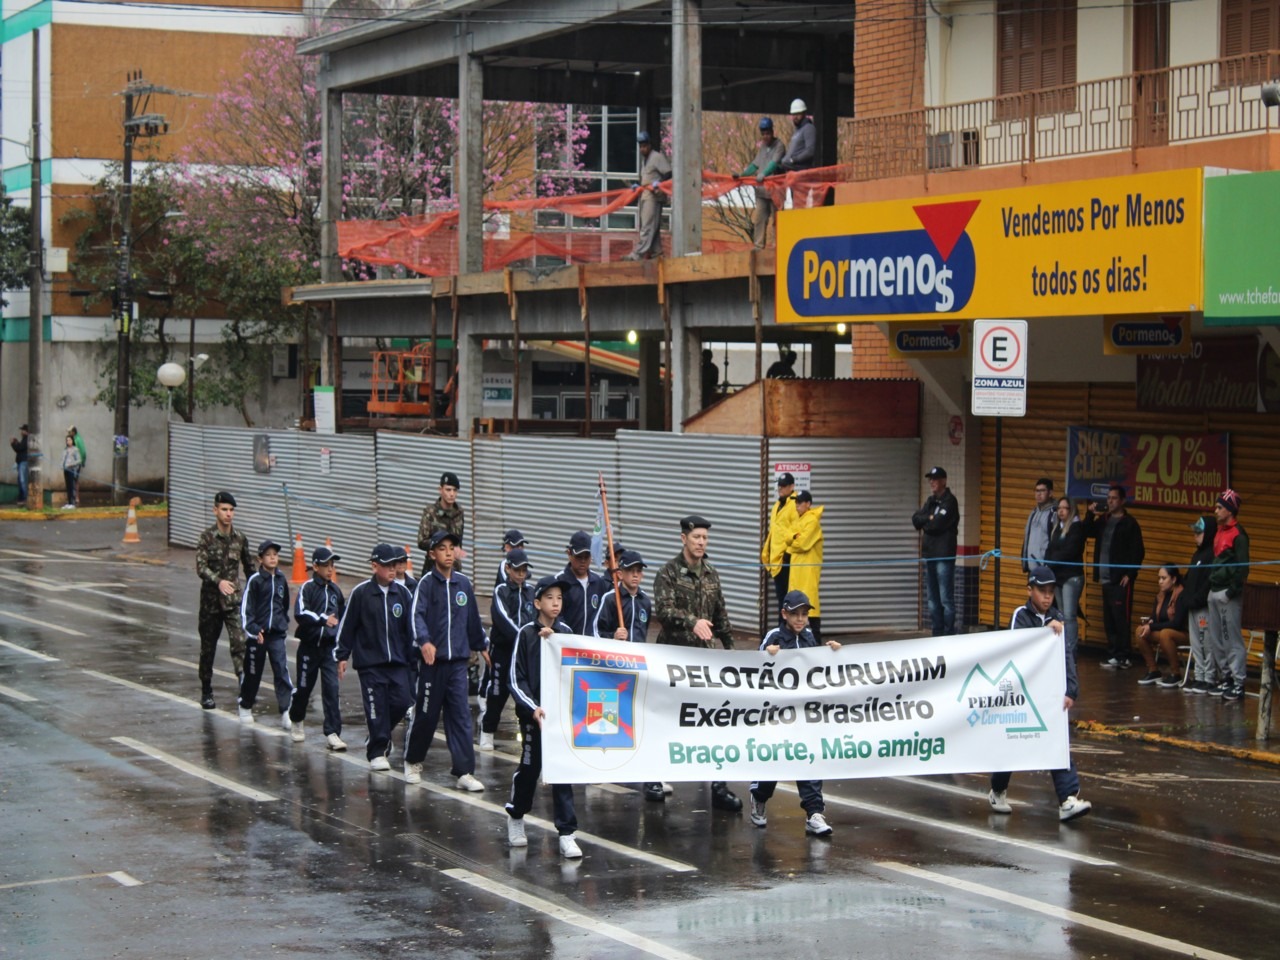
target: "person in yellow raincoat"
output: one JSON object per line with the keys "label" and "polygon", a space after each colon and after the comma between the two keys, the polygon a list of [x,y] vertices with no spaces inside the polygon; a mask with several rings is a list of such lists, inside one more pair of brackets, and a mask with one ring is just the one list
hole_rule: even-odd
{"label": "person in yellow raincoat", "polygon": [[795,477],[789,472],[778,475],[778,498],[772,506],[768,528],[761,551],[760,561],[767,569],[769,576],[773,579],[778,607],[778,623],[782,624],[782,602],[789,590],[789,575],[790,557],[787,552],[797,518],[794,493]]}
{"label": "person in yellow raincoat", "polygon": [[796,518],[792,531],[788,550],[791,560],[789,583],[792,590],[800,590],[808,596],[811,602],[809,626],[816,639],[821,643],[819,589],[823,556],[823,534],[821,519],[825,507],[814,507],[812,494],[805,489],[795,495],[794,507]]}

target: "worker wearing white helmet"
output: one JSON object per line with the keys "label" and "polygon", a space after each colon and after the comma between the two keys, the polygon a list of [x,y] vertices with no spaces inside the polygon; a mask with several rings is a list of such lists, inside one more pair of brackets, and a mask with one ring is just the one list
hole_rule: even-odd
{"label": "worker wearing white helmet", "polygon": [[816,128],[811,118],[807,116],[807,106],[804,100],[798,98],[792,101],[790,111],[795,129],[786,153],[781,161],[782,168],[787,171],[798,171],[811,169],[816,166],[817,147],[816,138]]}

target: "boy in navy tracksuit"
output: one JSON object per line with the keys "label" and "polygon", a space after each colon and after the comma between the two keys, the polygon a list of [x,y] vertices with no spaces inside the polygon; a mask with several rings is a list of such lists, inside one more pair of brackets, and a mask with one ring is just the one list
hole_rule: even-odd
{"label": "boy in navy tracksuit", "polygon": [[507,567],[506,554],[517,548],[522,548],[527,544],[527,540],[519,530],[513,528],[505,532],[502,545],[504,556],[503,561],[499,564],[494,583],[495,587],[505,582],[507,578]]}
{"label": "boy in navy tracksuit", "polygon": [[323,729],[329,749],[343,752],[347,747],[340,737],[342,724],[340,711],[338,670],[333,654],[338,626],[345,608],[344,598],[336,583],[336,562],[341,559],[328,546],[320,546],[312,553],[312,579],[300,587],[294,606],[295,634],[299,642],[296,658],[298,684],[289,713],[292,722],[291,739],[295,742],[305,741],[304,722],[311,696],[318,678],[321,684],[323,715]]}
{"label": "boy in navy tracksuit", "polygon": [[563,607],[560,617],[569,627],[569,633],[589,637],[593,635],[592,628],[602,595],[609,589],[608,582],[599,574],[591,570],[591,558],[592,537],[581,529],[572,535],[567,549],[568,563],[559,577],[564,583]]}
{"label": "boy in navy tracksuit", "polygon": [[[641,589],[643,571],[646,566],[641,555],[635,550],[622,550],[618,557],[618,586],[603,595],[593,623],[593,635],[602,638],[642,643],[646,641],[646,635],[652,612],[652,600]],[[617,597],[621,597],[622,617],[619,621]]]}
{"label": "boy in navy tracksuit", "polygon": [[408,783],[420,782],[423,763],[443,710],[446,738],[452,761],[452,775],[457,777],[457,788],[473,792],[484,791],[484,785],[474,776],[475,757],[468,688],[468,666],[472,652],[480,653],[488,664],[487,642],[470,579],[453,571],[455,551],[460,545],[457,535],[445,530],[437,530],[430,535],[428,552],[433,566],[422,577],[413,596],[412,615],[414,642],[420,651],[414,709],[406,739],[405,778]]}
{"label": "boy in navy tracksuit", "polygon": [[248,725],[254,722],[252,713],[266,661],[269,656],[273,673],[275,691],[283,728],[290,729],[291,721],[288,713],[293,694],[293,687],[288,670],[286,643],[289,614],[289,591],[287,579],[278,569],[280,545],[270,540],[264,540],[258,548],[259,569],[248,580],[241,601],[241,620],[247,643],[244,673],[241,678],[239,701],[239,720]]}
{"label": "boy in navy tracksuit", "polygon": [[535,619],[533,588],[528,582],[529,561],[524,549],[517,547],[508,552],[504,561],[505,575],[494,587],[490,613],[491,619],[489,662],[482,679],[479,697],[481,729],[479,747],[482,751],[494,750],[494,737],[510,692],[509,685],[511,657],[516,636],[521,628]]}
{"label": "boy in navy tracksuit", "polygon": [[[1048,626],[1058,635],[1064,635],[1064,615],[1054,604],[1056,577],[1052,569],[1044,565],[1037,565],[1028,572],[1028,602],[1015,611],[1009,628],[1014,630]],[[1057,796],[1059,817],[1060,821],[1068,821],[1087,814],[1091,809],[1091,803],[1080,798],[1080,783],[1074,760],[1070,759],[1068,768],[1049,771]],[[991,774],[991,787],[988,798],[991,813],[1010,814],[1013,810],[1007,799],[1007,789],[1012,773],[1000,772]],[[1078,696],[1078,682],[1075,645],[1068,642],[1065,646],[1065,662],[1066,684],[1063,710],[1069,710]]]}
{"label": "boy in navy tracksuit", "polygon": [[408,664],[418,655],[412,632],[412,594],[394,580],[395,548],[382,542],[374,547],[370,557],[372,576],[353,588],[338,627],[333,656],[338,665],[339,680],[345,675],[349,658],[358,673],[369,735],[366,753],[372,771],[388,771],[392,731],[414,703]]}
{"label": "boy in navy tracksuit", "polygon": [[[801,591],[793,590],[786,594],[781,605],[783,624],[769,632],[762,640],[759,649],[776,658],[781,651],[808,648],[824,645],[836,652],[842,645],[833,639],[820,643],[808,627],[811,605],[807,595]],[[832,829],[825,819],[825,805],[822,791],[823,781],[795,781],[801,804],[807,816],[805,828],[807,834],[820,837],[831,836]],[[767,825],[766,805],[776,789],[776,782],[758,781],[750,785],[750,818],[752,823],[763,828]]]}
{"label": "boy in navy tracksuit", "polygon": [[[558,619],[565,590],[577,585],[564,583],[558,574],[540,579],[534,591],[537,619],[523,627],[517,636],[511,664],[511,690],[516,702],[516,712],[521,731],[522,749],[520,762],[512,781],[510,798],[505,807],[508,814],[508,840],[511,847],[524,847],[528,844],[523,817],[531,810],[542,767],[542,727],[545,711],[540,705],[541,639],[555,633],[569,633],[568,625]],[[554,823],[558,832],[560,853],[567,858],[580,858],[582,854],[575,837],[577,822],[572,784],[552,785]]]}

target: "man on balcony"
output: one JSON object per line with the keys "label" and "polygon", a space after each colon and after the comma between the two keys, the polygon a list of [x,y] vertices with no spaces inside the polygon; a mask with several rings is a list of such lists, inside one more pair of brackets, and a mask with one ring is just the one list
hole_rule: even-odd
{"label": "man on balcony", "polygon": [[634,250],[623,259],[632,260],[648,259],[661,254],[660,228],[662,207],[665,202],[665,196],[658,185],[672,177],[672,169],[669,161],[661,152],[654,149],[648,132],[642,130],[636,135],[641,162],[638,187],[641,191],[638,201],[638,238]]}

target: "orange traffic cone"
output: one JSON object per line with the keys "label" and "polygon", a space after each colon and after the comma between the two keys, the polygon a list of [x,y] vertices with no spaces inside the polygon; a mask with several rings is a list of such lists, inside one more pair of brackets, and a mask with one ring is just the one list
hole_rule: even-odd
{"label": "orange traffic cone", "polygon": [[300,533],[295,535],[295,541],[291,580],[292,584],[302,584],[308,581],[307,567],[304,555],[302,537]]}
{"label": "orange traffic cone", "polygon": [[413,574],[413,566],[411,556],[411,551],[408,545],[405,545],[406,563],[406,575],[411,577]]}
{"label": "orange traffic cone", "polygon": [[126,530],[122,542],[127,543],[141,543],[139,533],[136,508],[141,504],[140,498],[134,496],[129,502],[127,517]]}

